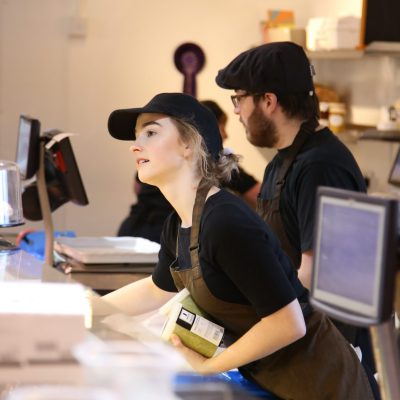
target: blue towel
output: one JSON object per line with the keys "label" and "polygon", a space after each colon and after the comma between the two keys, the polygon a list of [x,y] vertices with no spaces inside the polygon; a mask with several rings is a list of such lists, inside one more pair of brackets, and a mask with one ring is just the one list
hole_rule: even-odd
{"label": "blue towel", "polygon": [[237,370],[232,370],[223,373],[205,376],[194,373],[180,373],[175,376],[174,383],[176,389],[179,393],[179,385],[191,385],[213,383],[225,383],[234,392],[242,392],[247,395],[252,399],[258,399],[279,400],[279,398],[265,390],[255,383],[248,380]]}
{"label": "blue towel", "polygon": [[[19,244],[19,248],[31,254],[40,260],[44,261],[45,245],[45,231],[34,231],[26,234],[22,237]],[[54,238],[63,236],[64,237],[76,237],[75,231],[54,231]]]}

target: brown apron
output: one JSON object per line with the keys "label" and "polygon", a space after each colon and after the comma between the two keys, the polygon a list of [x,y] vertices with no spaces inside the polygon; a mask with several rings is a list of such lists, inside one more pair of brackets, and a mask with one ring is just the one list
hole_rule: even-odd
{"label": "brown apron", "polygon": [[296,157],[307,140],[315,130],[317,123],[311,122],[307,123],[303,123],[290,148],[284,159],[281,167],[279,170],[274,189],[272,199],[268,200],[262,199],[258,196],[257,203],[257,212],[262,218],[272,229],[279,238],[283,249],[285,252],[291,259],[296,269],[300,267],[302,254],[300,249],[295,249],[289,241],[282,220],[279,208],[281,195],[285,182],[286,177]]}
{"label": "brown apron", "polygon": [[[369,400],[374,398],[366,375],[355,353],[349,345],[328,319],[318,312],[313,311],[306,318],[307,333],[303,338],[288,346],[266,357],[239,368],[242,374],[282,399],[315,400],[321,399],[348,400]],[[202,183],[199,187],[193,212],[190,249],[192,267],[188,269],[179,269],[176,260],[171,266],[171,273],[178,290],[186,287],[197,304],[216,320],[214,321],[226,327],[224,342],[227,346],[239,338],[260,320],[251,306],[231,303],[216,298],[209,290],[203,278],[199,260],[199,245],[198,241],[201,217],[203,206],[210,187]]]}
{"label": "brown apron", "polygon": [[[274,189],[272,199],[268,200],[257,198],[257,212],[261,217],[272,229],[279,239],[282,247],[285,252],[291,259],[296,269],[300,268],[302,254],[300,249],[296,249],[290,242],[286,233],[280,212],[280,199],[287,175],[298,154],[306,141],[314,133],[317,123],[313,121],[309,121],[302,124],[298,133],[295,138],[291,147],[285,157],[279,170]],[[349,342],[357,346],[357,328],[337,320],[333,320],[334,324]],[[362,351],[366,353],[372,350],[364,347]]]}

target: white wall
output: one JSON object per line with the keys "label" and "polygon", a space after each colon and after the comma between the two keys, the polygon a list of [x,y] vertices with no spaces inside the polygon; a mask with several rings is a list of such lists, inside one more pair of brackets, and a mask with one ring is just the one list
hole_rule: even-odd
{"label": "white wall", "polygon": [[[207,59],[205,67],[197,78],[198,98],[214,98],[230,115],[228,127],[230,137],[228,145],[244,156],[243,166],[261,180],[266,161],[273,153],[257,150],[247,142],[241,125],[233,114],[228,92],[217,87],[214,81],[217,71],[240,52],[261,42],[260,24],[269,8],[294,9],[298,26],[305,26],[309,16],[348,13],[360,15],[361,1],[332,0],[327,4],[318,0],[229,0],[169,0],[0,0],[0,158],[13,160],[15,156],[18,114],[25,113],[42,120],[42,131],[54,128],[80,133],[72,142],[90,202],[86,208],[67,204],[54,213],[55,230],[72,229],[80,235],[113,235],[134,200],[131,185],[134,169],[133,160],[128,150],[130,144],[110,139],[106,126],[109,113],[116,108],[141,106],[155,94],[162,91],[181,91],[183,78],[173,65],[173,52],[183,42],[195,42],[203,48]],[[87,23],[87,35],[79,38],[69,36],[70,17],[81,18]],[[27,226],[42,227],[39,223],[31,225],[28,221]]]}
{"label": "white wall", "polygon": [[363,0],[335,0],[321,1],[313,0],[310,5],[310,10],[309,8],[310,16],[331,16],[352,15],[360,17],[361,16]]}
{"label": "white wall", "polygon": [[[218,88],[213,81],[217,71],[239,52],[260,43],[260,21],[265,19],[267,5],[263,1],[233,0],[228,2],[221,0],[190,1],[184,0],[161,1],[155,0],[99,0],[75,1],[55,0],[2,0],[0,7],[0,158],[14,159],[18,117],[21,112],[41,119],[43,130],[56,128],[79,133],[72,141],[90,202],[86,208],[67,204],[54,213],[55,229],[75,229],[79,235],[114,234],[133,200],[131,184],[134,171],[133,160],[128,151],[129,144],[112,140],[107,133],[106,124],[109,113],[116,108],[142,105],[159,91],[182,91],[182,76],[173,65],[173,54],[178,45],[190,41],[197,42],[204,50],[208,59],[205,67],[198,77],[198,98],[215,98],[227,111],[231,110],[229,93]],[[261,154],[247,143],[240,125],[233,116],[229,122],[231,145],[248,160],[248,168],[260,178],[265,162]],[[85,38],[73,38],[68,35],[68,18],[76,16],[85,18],[89,27]],[[270,7],[295,7],[299,21],[306,21],[305,10],[293,1],[270,1]]]}

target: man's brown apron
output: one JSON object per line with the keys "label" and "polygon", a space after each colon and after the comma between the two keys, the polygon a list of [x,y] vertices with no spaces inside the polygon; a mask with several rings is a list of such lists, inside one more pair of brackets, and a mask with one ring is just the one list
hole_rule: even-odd
{"label": "man's brown apron", "polygon": [[[309,137],[314,134],[317,126],[317,122],[311,121],[302,124],[299,131],[294,140],[289,150],[286,154],[281,167],[280,167],[273,191],[273,197],[269,200],[261,199],[260,196],[257,200],[257,212],[272,229],[279,239],[282,247],[285,252],[291,259],[296,269],[300,268],[302,254],[300,249],[296,249],[290,242],[286,233],[280,212],[280,200],[282,191],[285,184],[286,177],[298,154]],[[333,323],[351,344],[358,345],[356,338],[358,330],[356,327],[334,320]],[[363,353],[372,351],[368,348],[363,348]]]}
{"label": "man's brown apron", "polygon": [[282,190],[284,186],[286,177],[296,157],[307,140],[314,132],[317,125],[316,121],[315,123],[304,123],[301,127],[283,161],[282,165],[279,170],[272,196],[270,200],[261,199],[260,196],[257,200],[257,212],[272,229],[279,238],[283,249],[285,252],[291,259],[296,269],[299,269],[301,262],[301,250],[293,247],[288,238],[283,224],[279,209]]}
{"label": "man's brown apron", "polygon": [[[266,357],[239,368],[243,375],[255,381],[262,387],[283,399],[314,400],[322,399],[347,400],[368,400],[374,398],[365,373],[354,351],[328,319],[318,312],[313,311],[305,317],[307,329],[307,333],[303,338],[288,346]],[[220,324],[226,328],[224,343],[228,345],[235,341],[260,320],[251,306],[231,303],[216,298],[209,290],[203,278],[199,260],[199,235],[201,215],[206,197],[210,187],[201,183],[196,198],[193,213],[190,243],[191,269],[180,269],[176,260],[171,266],[171,273],[178,290],[186,287],[197,304],[202,308]]]}

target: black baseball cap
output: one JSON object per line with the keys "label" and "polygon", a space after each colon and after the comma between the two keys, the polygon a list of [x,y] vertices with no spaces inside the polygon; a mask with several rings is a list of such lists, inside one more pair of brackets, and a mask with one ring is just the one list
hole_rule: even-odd
{"label": "black baseball cap", "polygon": [[314,92],[314,87],[313,80],[314,70],[307,57],[302,47],[292,42],[273,42],[253,48],[240,54],[228,64],[225,68],[220,70],[216,78],[216,83],[221,87],[227,89],[240,90],[244,90],[250,93],[260,93],[271,92],[277,95],[301,93],[309,93],[311,96]]}
{"label": "black baseball cap", "polygon": [[134,140],[136,122],[139,115],[145,113],[159,113],[185,121],[195,127],[203,138],[209,153],[215,160],[219,158],[219,153],[222,149],[222,141],[217,120],[213,113],[192,96],[182,93],[160,93],[153,97],[148,104],[141,108],[121,109],[113,111],[110,115],[108,121],[108,129],[110,134],[115,138],[121,140]]}

